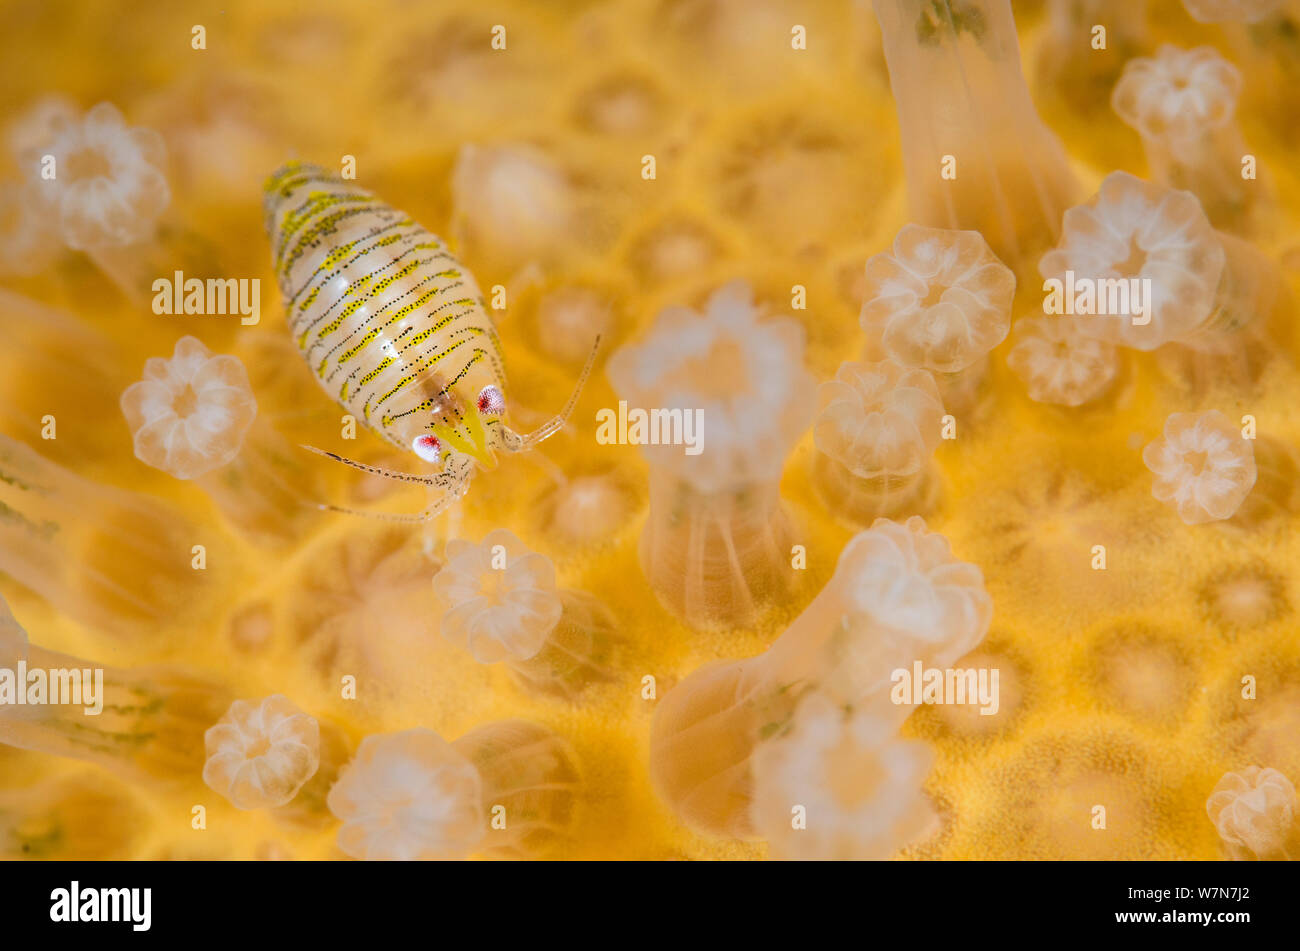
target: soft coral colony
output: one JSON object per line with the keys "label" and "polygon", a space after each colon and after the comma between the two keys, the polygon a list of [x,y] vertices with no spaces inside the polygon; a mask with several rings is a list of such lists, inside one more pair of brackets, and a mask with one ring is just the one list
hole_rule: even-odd
{"label": "soft coral colony", "polygon": [[[363,859],[553,858],[593,851],[622,773],[653,788],[659,810],[699,840],[785,859],[856,859],[939,853],[977,827],[1018,817],[961,814],[950,775],[1022,723],[917,725],[920,697],[897,698],[895,674],[1007,661],[1004,684],[1047,662],[993,610],[1016,580],[962,524],[967,438],[995,442],[1015,426],[1083,428],[1112,414],[1139,431],[1114,450],[1136,514],[1179,552],[1239,546],[1270,530],[1262,506],[1287,513],[1285,436],[1243,421],[1271,363],[1293,357],[1283,273],[1269,256],[1268,186],[1244,174],[1252,69],[1209,46],[1155,45],[1143,4],[1048,2],[1040,71],[1050,89],[1088,88],[1091,120],[1138,133],[1121,167],[1084,168],[1035,108],[1009,0],[872,0],[877,23],[852,75],[894,101],[905,178],[895,205],[825,193],[831,185],[867,189],[852,143],[804,105],[731,137],[717,202],[682,188],[720,117],[670,118],[679,82],[648,66],[577,66],[572,115],[543,117],[577,135],[510,141],[459,116],[466,138],[439,167],[438,199],[407,215],[345,174],[295,161],[266,183],[264,218],[292,335],[250,343],[222,329],[141,334],[107,370],[84,363],[85,352],[109,349],[94,318],[4,293],[17,330],[84,358],[72,386],[83,406],[112,407],[118,442],[75,431],[84,459],[129,464],[136,491],[91,478],[57,447],[0,437],[0,571],[136,661],[105,669],[102,722],[52,707],[22,714],[0,707],[0,743],[117,774],[94,810],[126,816],[139,808],[133,790],[204,799],[237,829],[275,829],[271,851],[327,832],[329,857]],[[144,268],[188,254],[179,221],[195,199],[168,179],[168,138],[108,102],[86,110],[52,96],[10,125],[7,142],[24,177],[0,185],[0,272],[21,280],[92,281],[85,261],[134,301]],[[1295,763],[1264,741],[1222,742],[1216,776],[1196,774],[1198,838],[1236,859],[1296,855]],[[435,56],[386,60],[387,110],[458,97],[518,109],[543,59],[489,57],[464,19],[427,24]],[[657,4],[651,26],[670,60],[767,88],[737,30],[785,26],[773,3]],[[591,390],[637,409],[700,416],[697,452],[666,438],[633,450],[607,447],[574,410],[597,358]],[[813,302],[807,311],[773,284],[850,258],[855,319]],[[1188,24],[1211,23],[1239,43],[1270,29],[1281,3],[1185,0]],[[0,666],[95,669],[101,664],[37,646],[0,600]],[[199,675],[177,664],[180,631],[220,616],[222,676]],[[640,175],[654,209],[639,208],[602,163],[644,139],[663,176]],[[1103,293],[1048,310],[1042,285],[1133,289],[1129,310],[1096,310]],[[37,812],[47,785],[62,816],[68,790],[54,781],[5,801],[16,816]],[[1072,515],[1051,491],[1026,518],[1047,536]],[[1114,49],[1082,57],[1093,18],[1114,25]],[[393,487],[428,493],[419,516],[388,510]],[[592,11],[572,27],[588,43],[608,33],[612,13]],[[1039,804],[1025,821],[1051,824],[1047,844],[1079,841]],[[12,385],[17,416],[41,418],[44,398]],[[507,391],[505,356],[531,370]],[[301,452],[302,432],[340,467]],[[630,695],[653,711],[626,724]],[[545,401],[560,390],[574,394],[554,416]],[[365,428],[388,442],[383,456],[366,446]],[[1285,711],[1259,737],[1297,725]],[[446,220],[448,242],[417,219]],[[0,855],[19,836],[0,822]],[[522,453],[498,471],[496,451]]]}

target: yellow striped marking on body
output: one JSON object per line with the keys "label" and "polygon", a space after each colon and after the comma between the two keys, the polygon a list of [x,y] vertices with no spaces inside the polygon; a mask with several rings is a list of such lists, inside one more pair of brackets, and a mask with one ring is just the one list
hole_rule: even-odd
{"label": "yellow striped marking on body", "polygon": [[338,358],[339,365],[348,362],[367,347],[375,338],[379,336],[379,328],[373,328],[352,348]]}
{"label": "yellow striped marking on body", "polygon": [[364,385],[369,383],[395,362],[394,358],[390,356],[385,358],[371,371],[361,378],[358,385]]}
{"label": "yellow striped marking on body", "polygon": [[332,322],[320,330],[316,340],[318,342],[338,330],[345,321],[365,305],[365,300],[355,300],[344,306],[339,316]]}

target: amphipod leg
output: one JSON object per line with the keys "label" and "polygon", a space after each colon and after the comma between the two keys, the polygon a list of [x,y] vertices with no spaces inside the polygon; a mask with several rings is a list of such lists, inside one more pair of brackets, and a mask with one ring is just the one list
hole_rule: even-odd
{"label": "amphipod leg", "polygon": [[[389,521],[415,523],[428,521],[436,517],[465,495],[473,472],[473,464],[469,459],[452,461],[445,471],[423,476],[370,466],[340,456],[334,453],[307,446],[302,446],[310,451],[366,472],[401,481],[416,483],[443,490],[443,494],[439,496],[421,512],[409,514],[380,513],[342,507],[324,503],[311,503],[316,509]],[[427,461],[437,461],[440,453],[429,455],[424,445],[417,439],[417,452],[421,452]],[[421,438],[437,443],[430,437],[426,436]]]}
{"label": "amphipod leg", "polygon": [[368,465],[343,457],[335,453],[304,444],[300,448],[368,473],[391,479],[433,486],[441,486],[447,483],[440,481],[447,473],[439,473],[431,475],[420,475],[396,471]]}
{"label": "amphipod leg", "polygon": [[317,504],[317,508],[326,511],[392,522],[411,523],[423,523],[435,518],[462,498],[464,493],[449,491],[421,512],[408,514],[372,512],[336,506],[331,504]]}

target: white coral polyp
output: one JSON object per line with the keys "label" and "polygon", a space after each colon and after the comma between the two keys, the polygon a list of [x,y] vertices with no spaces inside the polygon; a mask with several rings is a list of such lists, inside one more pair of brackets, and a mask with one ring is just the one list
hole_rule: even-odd
{"label": "white coral polyp", "polygon": [[1241,72],[1210,46],[1184,50],[1167,44],[1161,46],[1156,56],[1130,59],[1112,93],[1112,106],[1120,117],[1144,136],[1165,142],[1175,148],[1182,142],[1194,141],[1213,129],[1231,121],[1242,86]]}
{"label": "white coral polyp", "polygon": [[18,117],[10,123],[6,130],[6,141],[11,153],[25,167],[29,169],[33,163],[38,163],[44,150],[64,130],[78,121],[78,109],[72,101],[60,95],[51,95],[42,98],[31,105]]}
{"label": "white coral polyp", "polygon": [[1294,825],[1296,812],[1296,791],[1292,783],[1281,773],[1275,769],[1250,766],[1241,773],[1229,772],[1219,781],[1206,802],[1207,813],[1224,843],[1236,858],[1259,858],[1274,857],[1283,852]]}
{"label": "white coral polyp", "polygon": [[908,224],[897,235],[891,251],[873,256],[866,264],[864,301],[860,319],[863,328],[881,343],[889,357],[902,365],[954,373],[975,364],[1006,337],[1010,323],[1010,312],[1016,277],[996,256],[979,232],[937,229]]}
{"label": "white coral polyp", "polygon": [[1199,22],[1206,23],[1235,22],[1258,22],[1283,7],[1285,0],[1183,0],[1183,5],[1191,17]]}
{"label": "white coral polyp", "polygon": [[320,734],[318,722],[282,695],[276,694],[259,701],[235,701],[220,721],[205,732],[207,759],[203,772],[204,782],[240,809],[275,807],[288,803],[317,771],[320,757]]}
{"label": "white coral polyp", "polygon": [[508,529],[495,529],[478,544],[459,539],[448,542],[446,564],[432,579],[435,592],[447,607],[441,622],[443,636],[470,652],[480,663],[492,663],[510,658],[522,661],[537,655],[562,615],[562,602],[556,588],[556,575],[553,563],[543,555],[531,551]]}
{"label": "white coral polyp", "polygon": [[881,517],[866,531],[855,536],[844,549],[831,584],[844,593],[846,612],[869,617],[875,626],[916,644],[933,664],[942,666],[968,652],[986,636],[992,618],[992,600],[985,588],[982,572],[976,565],[955,559],[945,536],[929,530],[921,516],[912,516],[903,524]]}
{"label": "white coral polyp", "polygon": [[1153,494],[1157,500],[1174,506],[1183,522],[1192,525],[1230,518],[1238,509],[1254,485],[1257,473],[1251,441],[1243,438],[1239,428],[1219,411],[1203,413],[1174,413],[1167,418],[1162,437],[1145,447],[1142,459],[1154,475]]}
{"label": "white coral polyp", "polygon": [[1095,281],[1138,278],[1150,289],[1149,321],[1134,324],[1134,315],[1091,315],[1079,321],[1079,329],[1089,336],[1146,351],[1193,334],[1211,314],[1226,261],[1224,249],[1195,195],[1146,182],[1124,172],[1113,172],[1104,179],[1097,194],[1087,204],[1067,210],[1060,243],[1040,259],[1039,270],[1044,278],[1065,281],[1066,271],[1073,271],[1076,286],[1080,278]]}
{"label": "white coral polyp", "polygon": [[133,434],[135,454],[140,460],[180,479],[193,479],[229,463],[239,454],[245,435],[256,415],[257,407],[244,365],[236,356],[212,354],[202,342],[188,335],[177,342],[172,359],[150,358],[145,363],[144,379],[127,387],[121,398],[121,407]]}
{"label": "white coral polyp", "polygon": [[[954,559],[945,536],[928,530],[922,517],[912,516],[904,524],[882,518],[850,540],[842,552],[834,575],[804,616],[814,614],[832,627],[822,646],[817,679],[822,689],[845,705],[881,704],[894,670],[918,662],[945,668],[983,641],[991,624],[992,604],[979,567]],[[881,716],[897,725],[909,708],[884,702]]]}
{"label": "white coral polyp", "polygon": [[544,152],[527,145],[478,146],[466,145],[461,149],[452,177],[452,190],[457,216],[463,219],[473,235],[494,251],[521,258],[543,256],[558,243],[565,241],[572,227],[575,197],[567,176]]}
{"label": "white coral polyp", "polygon": [[1097,398],[1109,388],[1118,373],[1119,362],[1116,348],[1107,342],[1086,337],[1079,330],[1077,321],[1066,318],[1028,318],[1018,321],[1013,332],[1014,344],[1007,356],[1007,364],[1025,384],[1029,397],[1038,402],[1078,407]]}
{"label": "white coral polyp", "polygon": [[326,797],[329,809],[343,824],[336,839],[341,851],[354,858],[366,860],[447,860],[464,858],[483,840],[486,833],[480,776],[474,765],[437,734],[424,728],[366,737]]}
{"label": "white coral polyp", "polygon": [[658,315],[648,336],[639,343],[621,348],[611,356],[606,373],[620,396],[632,408],[702,411],[701,452],[686,456],[683,445],[646,445],[641,448],[650,461],[671,469],[703,493],[778,478],[789,450],[811,419],[816,382],[803,365],[804,338],[801,326],[790,318],[763,318],[753,301],[752,291],[744,281],[733,281],[713,293],[703,314],[684,307],[667,308]]}
{"label": "white coral polyp", "polygon": [[[754,795],[751,813],[755,830],[768,841],[774,858],[819,860],[884,859],[928,833],[937,820],[921,788],[934,756],[925,744],[897,739],[891,723],[860,712],[847,714],[839,704],[821,693],[813,693],[799,702],[789,732],[759,744],[753,756]],[[806,828],[797,828],[796,815],[801,809]]]}
{"label": "white coral polyp", "polygon": [[909,476],[922,470],[940,439],[944,410],[935,380],[927,370],[907,369],[891,362],[841,364],[835,379],[819,386],[821,409],[813,427],[816,448],[860,477]]}
{"label": "white coral polyp", "polygon": [[76,251],[127,245],[152,238],[157,220],[170,202],[170,190],[163,171],[165,151],[160,135],[149,129],[128,127],[118,109],[106,102],[94,106],[81,120],[59,125],[51,141],[42,149],[54,159],[54,178],[40,179],[41,160],[29,161],[28,174],[38,181],[41,196],[54,215],[65,243]]}

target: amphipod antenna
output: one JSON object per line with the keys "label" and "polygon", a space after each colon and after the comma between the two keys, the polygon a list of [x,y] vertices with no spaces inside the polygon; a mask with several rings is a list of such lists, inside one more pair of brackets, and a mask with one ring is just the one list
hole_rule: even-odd
{"label": "amphipod antenna", "polygon": [[525,435],[516,433],[503,426],[502,431],[506,447],[509,451],[516,452],[526,451],[558,432],[567,422],[576,406],[596,360],[602,338],[598,334],[573,391],[561,412],[530,433]]}

